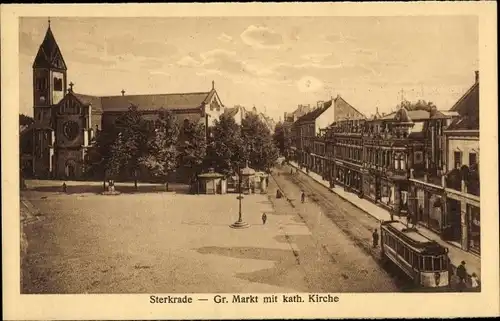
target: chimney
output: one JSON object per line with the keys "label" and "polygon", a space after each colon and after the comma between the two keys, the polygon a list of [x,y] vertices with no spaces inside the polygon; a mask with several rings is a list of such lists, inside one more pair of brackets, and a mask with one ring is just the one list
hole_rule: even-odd
{"label": "chimney", "polygon": [[479,70],[475,71],[475,82],[478,83],[479,83],[479,71],[477,71]]}
{"label": "chimney", "polygon": [[322,108],[324,103],[324,101],[317,101],[317,105],[316,108]]}

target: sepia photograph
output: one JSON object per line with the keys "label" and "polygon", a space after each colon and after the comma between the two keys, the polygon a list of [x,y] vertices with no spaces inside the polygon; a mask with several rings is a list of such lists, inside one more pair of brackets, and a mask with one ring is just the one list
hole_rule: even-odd
{"label": "sepia photograph", "polygon": [[[433,300],[440,295],[481,295],[485,287],[498,290],[498,261],[494,278],[482,274],[482,257],[499,261],[485,246],[485,230],[499,222],[497,199],[483,199],[490,175],[497,176],[496,145],[485,145],[484,137],[496,134],[497,97],[486,101],[482,80],[480,16],[476,14],[424,15],[324,15],[214,15],[132,16],[56,14],[20,15],[17,19],[17,57],[16,108],[10,111],[19,122],[17,132],[2,131],[3,155],[20,152],[9,169],[19,180],[18,187],[9,188],[19,199],[19,210],[12,214],[19,227],[18,295],[141,295],[148,305],[165,304],[238,304],[340,304],[344,294],[418,294]],[[487,135],[479,116],[491,126]],[[481,186],[480,170],[481,157],[485,166]],[[6,149],[5,140],[11,140],[13,153]]]}

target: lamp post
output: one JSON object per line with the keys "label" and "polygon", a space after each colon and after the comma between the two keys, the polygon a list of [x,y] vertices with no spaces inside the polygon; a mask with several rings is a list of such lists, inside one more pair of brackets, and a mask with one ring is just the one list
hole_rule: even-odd
{"label": "lamp post", "polygon": [[[239,229],[241,229],[250,227],[249,223],[244,222],[242,218],[242,199],[244,198],[242,194],[242,171],[239,165],[238,167],[238,171],[239,177],[238,182],[239,188],[239,194],[237,198],[239,202],[239,207],[238,220],[229,226],[232,228]],[[247,167],[248,165],[248,160],[247,162]]]}

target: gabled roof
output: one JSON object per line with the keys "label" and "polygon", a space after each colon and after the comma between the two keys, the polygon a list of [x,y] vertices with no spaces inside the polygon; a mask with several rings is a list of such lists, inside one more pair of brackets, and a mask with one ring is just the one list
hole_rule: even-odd
{"label": "gabled roof", "polygon": [[447,131],[452,130],[479,130],[479,117],[475,117],[463,116],[465,117],[460,117],[454,120],[453,121],[446,129]]}
{"label": "gabled roof", "polygon": [[324,112],[330,107],[332,106],[332,100],[328,100],[330,101],[325,102],[322,107],[314,109],[314,110],[304,115],[297,120],[297,122],[312,121],[318,118]]}
{"label": "gabled roof", "polygon": [[70,94],[71,94],[77,98],[83,105],[88,106],[90,105],[92,107],[92,111],[95,112],[102,112],[101,97],[87,95],[70,92]]}
{"label": "gabled roof", "polygon": [[459,117],[453,120],[446,130],[479,130],[479,125],[480,121],[479,116],[479,81],[477,80],[469,89],[454,105],[450,110],[450,112],[455,112],[459,114]]}
{"label": "gabled roof", "polygon": [[138,110],[156,110],[161,108],[170,109],[191,109],[200,108],[204,103],[205,105],[214,94],[211,92],[203,92],[199,93],[187,93],[165,94],[133,95],[101,97],[102,108],[104,112],[111,111],[125,111],[130,105],[134,105],[138,107]]}
{"label": "gabled roof", "polygon": [[454,105],[450,110],[451,111],[458,112],[460,116],[475,116],[479,117],[479,83],[475,83]]}
{"label": "gabled roof", "polygon": [[[334,100],[337,107],[338,102],[342,103],[352,111],[357,114],[358,117],[354,117],[357,115],[353,115],[353,119],[357,119],[362,118],[360,119],[365,119],[366,117],[364,114],[359,111],[344,99],[339,95],[337,95],[337,96]],[[378,111],[377,112],[378,114]]]}
{"label": "gabled roof", "polygon": [[33,68],[56,68],[62,70],[67,70],[67,68],[61,52],[58,46],[54,36],[49,25],[42,43],[40,46],[34,62],[33,64]]}
{"label": "gabled roof", "polygon": [[131,105],[137,106],[139,111],[157,110],[161,108],[168,109],[196,109],[210,102],[217,93],[214,88],[210,92],[188,93],[160,94],[134,95],[108,96],[104,96],[100,97],[76,93],[69,93],[76,97],[83,105],[92,105],[93,111],[114,112],[126,111]]}

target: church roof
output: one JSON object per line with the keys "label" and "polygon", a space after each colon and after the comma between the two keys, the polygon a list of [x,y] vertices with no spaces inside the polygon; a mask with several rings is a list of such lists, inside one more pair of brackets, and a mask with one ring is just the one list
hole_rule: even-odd
{"label": "church roof", "polygon": [[84,105],[91,105],[93,111],[102,111],[101,98],[101,97],[87,95],[75,93],[71,93]]}
{"label": "church roof", "polygon": [[54,68],[62,70],[67,70],[67,68],[61,52],[58,46],[54,36],[51,29],[49,25],[42,43],[40,46],[34,62],[33,64],[33,68]]}
{"label": "church roof", "polygon": [[132,105],[137,106],[139,111],[157,110],[161,108],[168,109],[195,109],[199,108],[203,105],[209,103],[212,98],[217,93],[214,88],[210,92],[188,93],[158,94],[135,95],[105,96],[100,97],[74,93],[72,94],[85,105],[91,104],[94,111],[112,112],[119,111],[125,111]]}

